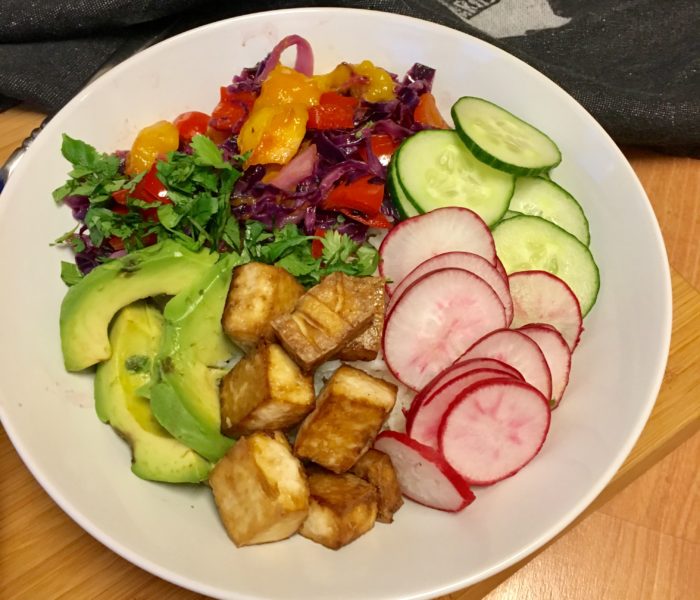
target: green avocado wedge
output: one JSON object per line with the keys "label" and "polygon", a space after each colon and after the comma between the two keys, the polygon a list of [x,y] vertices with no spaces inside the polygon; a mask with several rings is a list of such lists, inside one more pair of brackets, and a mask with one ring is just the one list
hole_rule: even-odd
{"label": "green avocado wedge", "polygon": [[220,420],[219,381],[226,371],[224,364],[240,353],[222,331],[221,317],[234,267],[243,262],[237,254],[226,254],[201,278],[170,300],[164,309],[165,325],[163,341],[154,365],[150,390],[151,407],[157,420],[173,437],[214,463],[225,454],[234,441],[220,433]]}
{"label": "green avocado wedge", "polygon": [[216,261],[219,256],[206,250],[195,253],[173,241],[166,241],[150,247],[133,252],[122,258],[100,265],[69,289],[62,302],[60,314],[60,329],[62,350],[65,367],[68,371],[79,371],[109,358],[112,353],[108,333],[109,324],[120,309],[138,300],[162,294],[174,296],[200,278]]}
{"label": "green avocado wedge", "polygon": [[164,319],[158,310],[144,302],[137,302],[122,309],[115,318],[111,328],[109,337],[112,349],[111,357],[97,366],[95,381],[95,400],[98,417],[104,422],[109,424],[129,443],[132,453],[132,472],[142,479],[172,483],[196,483],[206,480],[213,465],[208,461],[172,437],[154,418],[148,399],[140,395],[140,390],[150,382],[150,364],[159,349],[163,333]]}

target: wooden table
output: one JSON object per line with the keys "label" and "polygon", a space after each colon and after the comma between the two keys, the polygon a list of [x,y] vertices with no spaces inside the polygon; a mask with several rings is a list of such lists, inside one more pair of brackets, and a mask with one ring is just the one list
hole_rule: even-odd
{"label": "wooden table", "polygon": [[[666,377],[653,413],[634,450],[610,484],[593,504],[562,536],[581,536],[581,522],[669,453],[698,432],[700,419],[700,249],[700,162],[691,159],[666,156],[635,149],[626,149],[626,154],[649,194],[665,237],[673,272],[674,318],[672,342]],[[4,432],[0,428],[0,471],[3,475],[0,493],[0,598],[194,598],[201,597],[157,578],[130,564],[93,539],[60,510],[36,482],[21,462]],[[448,595],[453,600],[472,600],[490,594],[490,600],[500,600],[512,596],[512,590],[495,589],[538,555],[539,572],[526,570],[514,597],[542,598],[537,593],[529,594],[542,576],[557,566],[546,562],[553,549],[549,543],[544,549],[504,572],[463,591]],[[41,120],[41,114],[21,109],[12,109],[0,115],[0,163]],[[605,569],[601,565],[582,575],[583,580],[565,594],[567,598],[591,598],[589,585],[604,572],[608,584],[624,589],[630,574],[627,570]],[[699,458],[696,443],[679,460],[689,465],[691,489],[678,489],[678,495],[691,498],[688,519],[696,512]],[[578,551],[600,552],[600,533],[593,530],[583,533],[582,548],[573,547],[568,551],[574,561]],[[671,597],[656,587],[640,595],[633,591],[624,595],[631,598]],[[623,546],[613,549],[613,555],[624,553],[635,540],[622,540]],[[642,568],[649,567],[655,556],[642,557]],[[688,581],[685,573],[680,572],[680,582]]]}

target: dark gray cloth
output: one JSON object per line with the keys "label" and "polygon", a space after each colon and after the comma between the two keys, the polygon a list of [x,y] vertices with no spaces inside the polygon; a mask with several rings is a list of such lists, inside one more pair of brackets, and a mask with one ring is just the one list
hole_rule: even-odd
{"label": "dark gray cloth", "polygon": [[[262,10],[301,6],[342,6],[367,8],[410,15],[440,23],[485,39],[519,57],[552,78],[584,105],[620,144],[646,145],[674,153],[699,155],[700,147],[700,3],[696,0],[371,0],[227,0],[55,0],[2,0],[0,7],[0,108],[24,100],[53,113],[70,99],[106,61],[115,55],[124,55],[153,40],[215,20]],[[232,65],[236,70],[245,65]]]}

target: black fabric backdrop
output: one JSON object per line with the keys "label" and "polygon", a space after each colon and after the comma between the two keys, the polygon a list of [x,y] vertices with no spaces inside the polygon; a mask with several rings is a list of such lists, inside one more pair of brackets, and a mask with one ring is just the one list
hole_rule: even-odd
{"label": "black fabric backdrop", "polygon": [[0,110],[22,100],[52,113],[60,108],[114,55],[123,56],[147,42],[215,20],[252,12],[299,6],[339,6],[367,8],[410,15],[437,22],[487,40],[530,63],[560,84],[594,115],[618,143],[644,145],[679,154],[700,155],[700,2],[696,0],[325,0],[61,0],[1,0],[0,5]]}

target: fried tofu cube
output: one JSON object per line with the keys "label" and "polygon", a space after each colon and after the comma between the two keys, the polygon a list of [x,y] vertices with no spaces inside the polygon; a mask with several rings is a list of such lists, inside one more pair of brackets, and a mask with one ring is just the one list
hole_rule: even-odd
{"label": "fried tofu cube", "polygon": [[284,434],[276,433],[257,433],[239,439],[214,468],[209,479],[218,511],[227,533],[237,546],[253,545],[285,539],[296,533],[308,515],[309,503],[309,489],[306,475],[299,461],[291,452]]}
{"label": "fried tofu cube", "polygon": [[317,398],[316,407],[304,420],[297,434],[294,447],[295,454],[301,458],[307,459],[336,473],[342,473],[350,469],[372,444],[375,437],[394,406],[397,392],[397,386],[352,367],[344,365],[335,371]]}
{"label": "fried tofu cube", "polygon": [[326,472],[312,472],[308,476],[310,494],[309,513],[298,532],[303,536],[332,549],[338,549],[350,543],[374,527],[377,513],[377,492],[373,486],[357,476],[348,473],[339,475]]}
{"label": "fried tofu cube", "polygon": [[381,344],[386,304],[385,285],[385,279],[377,277],[358,278],[358,285],[363,286],[362,296],[372,303],[373,309],[373,318],[368,328],[356,337],[352,339],[341,349],[336,358],[346,361],[371,361],[377,357]]}
{"label": "fried tofu cube", "polygon": [[403,504],[402,492],[390,457],[386,454],[374,449],[370,449],[357,461],[350,471],[374,486],[377,490],[378,496],[378,507],[377,520],[384,523],[392,523],[393,515]]}
{"label": "fried tofu cube", "polygon": [[273,328],[279,340],[286,350],[305,371],[309,372],[335,354],[351,340],[368,328],[374,315],[373,307],[362,294],[356,280],[360,279],[340,273],[333,273],[311,289],[299,299],[293,313],[276,318],[273,322]]}
{"label": "fried tofu cube", "polygon": [[251,262],[234,269],[232,278],[222,318],[222,326],[226,334],[237,344],[247,350],[253,347],[261,340],[274,341],[272,322],[278,316],[292,312],[297,301],[304,294],[304,289],[295,278],[282,268],[255,262]]}
{"label": "fried tofu cube", "polygon": [[223,378],[220,385],[221,415],[221,429],[223,434],[234,436],[265,430],[285,429],[298,424],[314,408],[315,394],[312,377],[302,373],[297,365],[278,344],[263,342],[250,354],[242,358]]}

